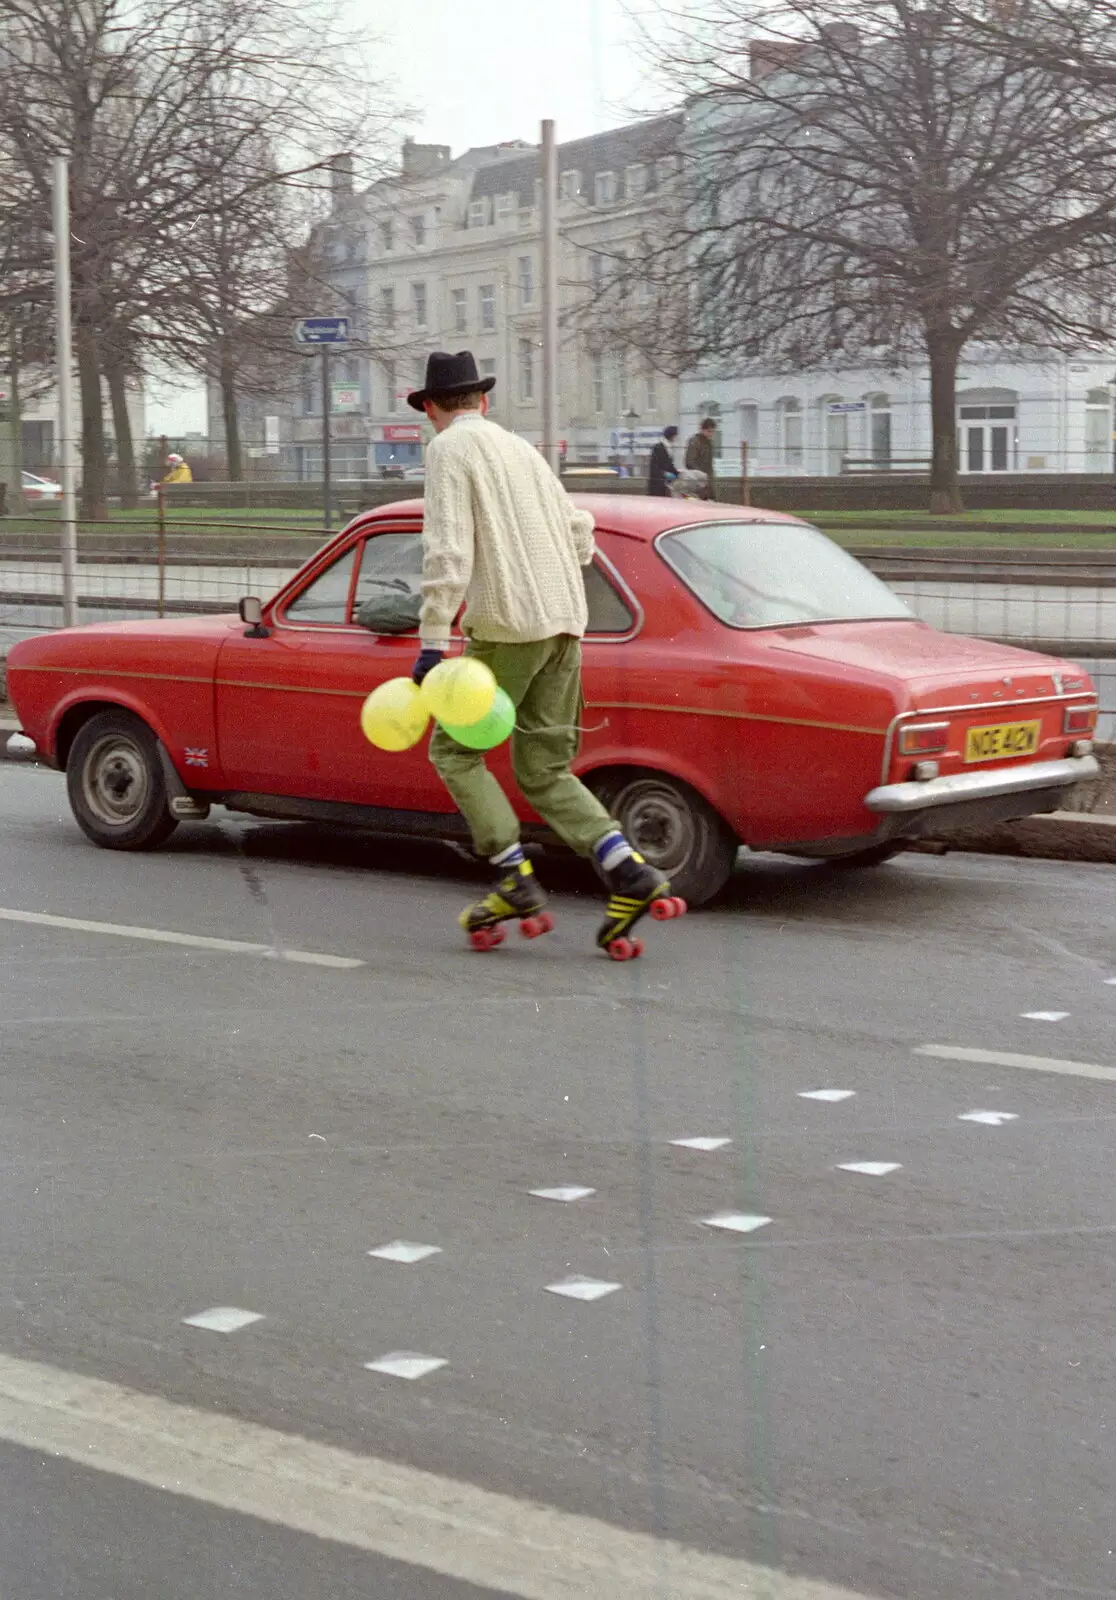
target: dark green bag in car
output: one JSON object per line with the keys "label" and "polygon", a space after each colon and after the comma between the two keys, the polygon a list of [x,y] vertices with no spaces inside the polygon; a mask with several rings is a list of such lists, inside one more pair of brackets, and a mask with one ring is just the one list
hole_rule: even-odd
{"label": "dark green bag in car", "polygon": [[373,593],[363,600],[357,610],[356,620],[359,625],[376,634],[395,635],[417,631],[422,601],[421,594],[411,588],[402,580],[377,580]]}

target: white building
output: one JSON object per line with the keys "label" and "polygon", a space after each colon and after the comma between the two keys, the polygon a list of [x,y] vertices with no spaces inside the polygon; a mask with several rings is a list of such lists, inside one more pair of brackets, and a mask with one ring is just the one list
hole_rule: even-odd
{"label": "white building", "polygon": [[[449,147],[406,144],[401,174],[356,194],[344,164],[336,171],[332,213],[315,238],[327,261],[329,304],[306,306],[306,312],[350,310],[361,345],[335,362],[330,430],[336,475],[362,477],[420,463],[425,424],[406,404],[406,393],[420,385],[430,350],[472,348],[482,373],[498,379],[491,403],[494,418],[534,442],[541,440],[541,232],[538,149],[523,143],[472,150],[453,160]],[[675,182],[679,118],[667,117],[560,145],[559,258],[560,343],[559,432],[569,462],[627,458],[633,435],[644,452],[666,424],[677,420],[678,383],[596,334],[586,308],[617,256],[634,252]],[[294,471],[304,478],[321,473],[321,395],[317,362],[307,362],[305,383],[289,422]]]}
{"label": "white building", "polygon": [[[718,419],[722,473],[734,474],[740,470],[742,443],[748,446],[749,471],[759,475],[827,475],[866,470],[925,471],[931,455],[929,375],[925,366],[898,370],[848,365],[789,374],[752,370],[728,376],[693,375],[682,382],[681,423],[686,434],[707,414]],[[1049,356],[1015,360],[972,346],[959,371],[957,389],[958,446],[961,474],[1107,472],[1115,470],[1113,356],[1088,353],[1076,358]]]}

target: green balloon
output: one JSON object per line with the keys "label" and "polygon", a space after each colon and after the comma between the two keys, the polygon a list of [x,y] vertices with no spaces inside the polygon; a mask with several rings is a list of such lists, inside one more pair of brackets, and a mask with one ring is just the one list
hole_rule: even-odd
{"label": "green balloon", "polygon": [[486,715],[477,722],[466,726],[454,726],[442,724],[445,732],[458,743],[466,747],[478,750],[491,749],[505,741],[510,736],[515,724],[515,707],[506,692],[498,686],[492,707]]}

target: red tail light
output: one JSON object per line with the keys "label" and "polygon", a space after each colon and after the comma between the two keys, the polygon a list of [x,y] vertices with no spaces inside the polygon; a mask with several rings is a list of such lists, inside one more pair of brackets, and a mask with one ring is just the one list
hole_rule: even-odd
{"label": "red tail light", "polygon": [[1063,731],[1066,735],[1085,736],[1094,733],[1098,713],[1098,709],[1095,703],[1067,706],[1064,711]]}
{"label": "red tail light", "polygon": [[942,722],[908,724],[900,729],[898,737],[898,751],[901,756],[921,756],[942,752],[947,748],[949,728],[949,724]]}

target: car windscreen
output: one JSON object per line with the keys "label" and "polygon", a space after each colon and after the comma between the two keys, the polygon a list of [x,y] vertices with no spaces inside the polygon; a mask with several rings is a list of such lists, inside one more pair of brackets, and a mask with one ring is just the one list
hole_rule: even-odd
{"label": "car windscreen", "polygon": [[692,525],[661,535],[656,548],[680,578],[720,621],[735,628],[763,628],[829,621],[912,617],[912,613],[879,579],[815,528],[804,524],[725,521]]}

